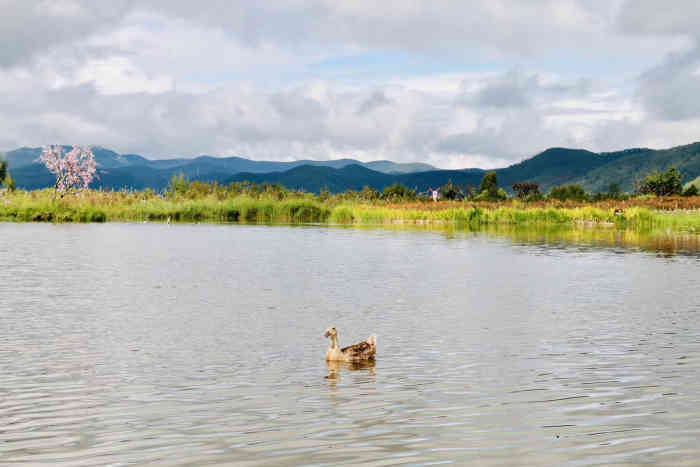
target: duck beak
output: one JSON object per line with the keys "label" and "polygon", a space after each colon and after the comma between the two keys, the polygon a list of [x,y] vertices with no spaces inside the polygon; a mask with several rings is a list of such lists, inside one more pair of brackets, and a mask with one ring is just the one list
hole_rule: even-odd
{"label": "duck beak", "polygon": [[324,334],[324,337],[328,338],[330,336],[330,332],[328,331],[327,330]]}

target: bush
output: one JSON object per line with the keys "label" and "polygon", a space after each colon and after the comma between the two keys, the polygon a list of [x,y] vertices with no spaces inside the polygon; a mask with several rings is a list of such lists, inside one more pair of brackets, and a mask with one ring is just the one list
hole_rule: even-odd
{"label": "bush", "polygon": [[439,190],[443,197],[448,200],[455,200],[464,198],[463,194],[459,187],[453,184],[450,179],[447,184],[439,188]]}
{"label": "bush", "polygon": [[167,193],[172,197],[183,196],[188,192],[190,186],[190,182],[184,178],[184,174],[179,174],[181,175],[173,176],[168,185]]}
{"label": "bush", "polygon": [[572,184],[574,185],[568,185],[557,187],[552,188],[549,194],[549,199],[556,199],[560,201],[574,200],[577,201],[586,201],[588,197],[583,188],[579,185]]}
{"label": "bush", "polygon": [[485,175],[478,189],[478,193],[483,193],[481,192],[487,191],[491,194],[495,194],[498,189],[498,180],[496,171],[485,174]]}
{"label": "bush", "polygon": [[365,186],[361,192],[360,193],[361,198],[364,200],[369,201],[373,201],[377,200],[381,198],[381,192],[369,186]]}
{"label": "bush", "polygon": [[609,185],[608,189],[607,194],[608,199],[620,199],[621,197],[621,193],[619,187],[620,186],[616,183],[614,182]]}
{"label": "bush", "polygon": [[638,185],[638,191],[642,194],[653,194],[657,196],[667,196],[681,194],[683,190],[682,185],[682,174],[674,167],[672,167],[664,173],[655,172],[646,176]]}
{"label": "bush", "polygon": [[474,201],[507,201],[508,197],[507,193],[502,189],[498,188],[495,192],[490,192],[486,189],[473,198]]}
{"label": "bush", "polygon": [[385,188],[382,197],[387,200],[396,201],[402,200],[404,201],[413,200],[417,200],[417,195],[415,190],[411,190],[402,185],[398,183],[397,183]]}
{"label": "bush", "polygon": [[498,187],[497,172],[490,172],[485,175],[478,190],[478,194],[474,197],[474,201],[504,201],[508,199],[508,196],[506,192]]}
{"label": "bush", "polygon": [[682,192],[682,196],[687,197],[694,196],[698,196],[699,192],[698,187],[693,184],[692,184]]}
{"label": "bush", "polygon": [[535,201],[541,199],[541,194],[539,190],[539,186],[537,183],[527,182],[520,182],[512,185],[512,188],[517,197],[522,200],[531,201]]}
{"label": "bush", "polygon": [[7,174],[4,179],[4,185],[9,191],[14,192],[16,189],[16,182],[10,175],[8,171]]}

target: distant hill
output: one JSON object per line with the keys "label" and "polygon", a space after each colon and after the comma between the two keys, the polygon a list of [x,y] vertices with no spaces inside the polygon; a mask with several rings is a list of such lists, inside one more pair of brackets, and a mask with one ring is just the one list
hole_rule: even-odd
{"label": "distant hill", "polygon": [[[423,163],[399,163],[383,160],[364,163],[350,158],[325,161],[301,160],[288,162],[256,161],[239,157],[214,157],[205,155],[190,159],[181,158],[158,160],[151,160],[139,155],[131,154],[122,154],[100,147],[92,147],[98,167],[99,179],[91,185],[96,188],[115,189],[129,188],[134,189],[152,188],[158,190],[165,188],[172,177],[181,174],[190,180],[213,181],[222,182],[235,174],[244,173],[256,174],[282,172],[298,167],[305,166],[328,167],[340,169],[352,165],[359,165],[381,173],[398,174],[424,170],[434,170],[433,166]],[[13,177],[21,189],[37,189],[52,186],[54,181],[53,177],[40,162],[41,148],[22,148],[5,153]]]}
{"label": "distant hill", "polygon": [[[325,161],[302,160],[290,162],[255,161],[238,157],[221,158],[206,156],[189,159],[152,160],[133,154],[122,155],[101,147],[94,147],[93,151],[99,166],[99,180],[92,185],[96,188],[115,189],[164,189],[173,176],[183,174],[187,179],[228,184],[235,181],[279,183],[289,188],[317,192],[326,187],[333,192],[361,189],[365,186],[381,189],[396,182],[419,191],[441,186],[450,181],[460,186],[478,186],[486,171],[482,169],[440,170],[427,164],[417,163],[404,164],[387,161],[362,162],[352,159]],[[623,191],[633,191],[637,182],[653,171],[663,171],[673,166],[679,169],[686,183],[700,178],[700,142],[662,150],[638,148],[606,153],[596,153],[580,149],[551,148],[519,163],[497,170],[500,186],[509,190],[512,184],[518,182],[536,182],[544,192],[558,185],[578,183],[591,192],[606,191],[613,182]],[[11,172],[19,187],[27,189],[43,188],[53,185],[54,178],[38,161],[41,150],[37,148],[23,148],[6,153]]]}
{"label": "distant hill", "polygon": [[[655,170],[663,171],[673,166],[678,167],[687,182],[700,176],[700,142],[664,150],[634,149],[605,153],[596,153],[579,149],[551,148],[531,158],[505,168],[493,170],[498,174],[499,185],[509,190],[513,183],[524,181],[538,183],[543,191],[565,184],[580,184],[589,192],[607,191],[612,183],[616,183],[620,190],[631,192],[639,180]],[[334,192],[360,188],[365,185],[381,189],[393,183],[400,183],[410,188],[424,191],[430,187],[438,187],[450,182],[462,186],[478,186],[487,170],[481,169],[445,170],[433,170],[402,174],[387,174],[383,177],[372,177],[353,170],[352,176],[327,168],[323,171],[312,171],[307,167],[300,167],[293,171],[271,174],[238,174],[228,180],[235,181],[247,180],[258,183],[279,183],[290,188],[302,188],[308,191],[316,192],[325,187]]]}
{"label": "distant hill", "polygon": [[611,162],[581,175],[573,180],[574,183],[579,183],[588,190],[594,192],[607,190],[611,183],[617,183],[622,191],[633,191],[637,183],[647,175],[655,171],[664,171],[674,166],[683,174],[685,183],[700,176],[700,142],[691,144],[662,150],[640,149],[630,149],[613,153],[605,153],[606,158],[612,156]]}
{"label": "distant hill", "polygon": [[380,189],[390,185],[396,181],[396,175],[382,173],[359,165],[354,164],[339,168],[305,165],[293,168],[284,172],[276,172],[264,174],[242,173],[237,174],[226,180],[224,183],[248,181],[252,183],[279,183],[290,189],[312,192],[319,192],[325,188],[333,192],[341,192],[349,190],[360,190],[365,186],[370,186]]}

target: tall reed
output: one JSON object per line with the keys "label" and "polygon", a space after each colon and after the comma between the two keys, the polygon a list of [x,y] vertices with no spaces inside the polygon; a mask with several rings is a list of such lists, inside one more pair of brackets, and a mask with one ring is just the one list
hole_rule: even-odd
{"label": "tall reed", "polygon": [[279,200],[269,197],[235,196],[220,198],[213,196],[191,199],[164,197],[151,192],[114,192],[88,191],[54,200],[50,190],[28,192],[22,191],[0,193],[0,220],[23,222],[35,221],[56,222],[152,221],[195,222],[284,223],[322,223],[364,225],[395,224],[475,226],[500,225],[546,226],[551,225],[603,225],[629,229],[666,229],[675,231],[700,232],[700,211],[682,210],[664,211],[637,206],[626,206],[622,209],[614,205],[531,205],[524,203],[432,203],[374,204],[370,202],[338,202],[336,198],[322,201],[317,198],[303,196]]}

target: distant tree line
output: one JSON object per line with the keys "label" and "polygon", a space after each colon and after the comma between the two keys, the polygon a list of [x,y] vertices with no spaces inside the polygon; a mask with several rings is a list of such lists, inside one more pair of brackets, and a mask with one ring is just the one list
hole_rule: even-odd
{"label": "distant tree line", "polygon": [[12,178],[9,171],[8,164],[4,157],[4,154],[0,153],[0,187],[5,186],[9,191],[14,191],[16,188],[16,183]]}
{"label": "distant tree line", "polygon": [[[664,172],[653,172],[639,181],[633,194],[622,193],[617,183],[611,183],[606,192],[588,193],[579,185],[573,184],[554,187],[546,194],[541,192],[539,184],[532,182],[518,182],[511,185],[513,198],[526,202],[550,200],[587,202],[585,201],[617,200],[626,199],[635,194],[641,195],[670,196],[696,196],[700,194],[697,185],[691,184],[684,190],[682,182],[683,176],[677,168],[673,167]],[[258,198],[262,197],[280,200],[303,197],[311,197],[315,195],[302,191],[289,189],[280,184],[266,183],[234,182],[226,186],[216,182],[210,183],[188,180],[181,174],[172,178],[164,195],[173,199],[197,199],[212,196],[221,199],[243,195]],[[399,202],[426,201],[430,199],[427,192],[419,192],[417,188],[412,189],[396,183],[381,190],[366,186],[361,190],[348,190],[343,193],[333,195],[328,188],[324,188],[318,196],[322,200],[334,199],[340,201],[376,201]],[[497,172],[490,172],[485,174],[479,186],[457,186],[450,180],[438,189],[442,200],[492,201],[506,201],[510,196],[499,186]],[[0,185],[13,191],[17,186],[10,175],[8,164],[0,152]],[[143,192],[145,197],[161,196],[153,190],[148,189]]]}
{"label": "distant tree line", "polygon": [[[639,182],[634,194],[623,193],[617,183],[611,183],[605,192],[588,193],[580,185],[572,184],[554,187],[547,193],[541,193],[539,184],[532,182],[518,182],[511,186],[513,198],[525,202],[551,200],[580,202],[627,199],[635,194],[642,195],[671,196],[698,196],[698,189],[693,184],[684,190],[682,184],[682,175],[675,167],[663,172],[650,174]],[[172,177],[165,195],[172,198],[198,199],[212,195],[222,199],[233,196],[270,197],[280,200],[314,195],[302,191],[290,190],[279,184],[265,183],[259,185],[248,182],[234,182],[227,186],[218,184],[187,180],[183,175]],[[341,201],[350,201],[355,200],[372,202],[376,201],[399,202],[426,201],[430,199],[427,192],[421,192],[396,183],[381,190],[366,186],[361,190],[348,190],[339,194],[332,194],[328,188],[323,188],[318,196],[324,201],[332,198]],[[439,188],[440,198],[444,200],[489,201],[505,201],[511,197],[499,186],[497,172],[488,172],[483,178],[478,187],[471,186],[461,187],[450,181]]]}

